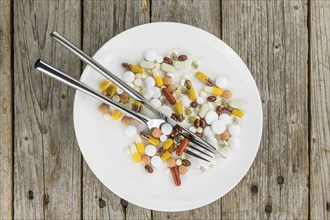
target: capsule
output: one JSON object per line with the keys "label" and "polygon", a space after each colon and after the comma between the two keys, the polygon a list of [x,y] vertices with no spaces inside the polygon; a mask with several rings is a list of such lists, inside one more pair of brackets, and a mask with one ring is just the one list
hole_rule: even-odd
{"label": "capsule", "polygon": [[140,74],[143,73],[143,69],[139,66],[138,65],[134,65],[126,63],[122,63],[122,66],[126,69],[130,71],[131,71],[136,74]]}
{"label": "capsule", "polygon": [[176,99],[174,97],[168,90],[165,86],[164,88],[161,89],[163,90],[161,90],[163,94],[171,105],[174,105],[176,103]]}
{"label": "capsule", "polygon": [[142,153],[140,154],[144,153],[145,149],[145,146],[141,139],[142,138],[138,135],[135,135],[134,140],[136,147],[139,153]]}
{"label": "capsule", "polygon": [[142,103],[140,101],[134,100],[133,104],[132,102],[132,107],[133,111],[138,112],[140,112],[142,107]]}
{"label": "capsule", "polygon": [[208,103],[203,103],[202,106],[201,105],[198,115],[199,113],[200,118],[204,118],[209,109],[209,107]]}
{"label": "capsule", "polygon": [[215,95],[220,96],[222,95],[223,91],[222,89],[218,87],[206,86],[204,87],[204,91]]}
{"label": "capsule", "polygon": [[112,118],[115,120],[118,120],[122,113],[120,110],[117,109],[116,108],[112,114]]}
{"label": "capsule", "polygon": [[172,138],[168,138],[164,143],[162,147],[163,149],[168,150],[174,143],[173,139]]}
{"label": "capsule", "polygon": [[173,130],[170,135],[171,138],[175,138],[180,132],[180,129],[177,125]]}
{"label": "capsule", "polygon": [[152,68],[152,73],[155,80],[156,86],[158,87],[162,87],[164,85],[162,77],[159,75],[158,69],[154,68],[153,70]]}
{"label": "capsule", "polygon": [[186,138],[181,141],[179,146],[178,147],[176,151],[176,155],[179,156],[181,156],[186,149],[189,144],[189,140]]}
{"label": "capsule", "polygon": [[241,110],[234,108],[229,107],[225,107],[225,111],[226,109],[229,113],[230,112],[231,115],[236,117],[241,118],[245,115],[244,114]]}
{"label": "capsule", "polygon": [[197,78],[205,84],[209,86],[214,86],[216,85],[215,81],[211,80],[207,75],[199,71],[195,73],[196,78]]}
{"label": "capsule", "polygon": [[110,98],[113,97],[116,92],[117,88],[117,87],[115,84],[111,84],[107,90],[108,92],[108,94]]}
{"label": "capsule", "polygon": [[105,80],[100,84],[99,89],[101,92],[102,92],[106,90],[111,86],[109,85],[112,85],[110,81],[106,80]]}
{"label": "capsule", "polygon": [[131,153],[134,160],[134,161],[138,163],[141,162],[141,156],[136,147],[134,144],[131,144],[129,147],[130,153]]}
{"label": "capsule", "polygon": [[164,151],[161,156],[161,158],[164,162],[165,161],[171,157],[172,153],[168,151]]}
{"label": "capsule", "polygon": [[190,99],[194,101],[195,99],[196,101],[196,94],[194,89],[190,80],[185,80],[185,83],[184,84],[187,90],[187,94],[189,98]]}
{"label": "capsule", "polygon": [[175,110],[177,115],[176,115],[179,122],[182,122],[183,120],[183,107],[181,101],[177,101],[175,104]]}
{"label": "capsule", "polygon": [[151,144],[155,146],[158,146],[160,144],[160,140],[159,140],[155,138],[150,135],[149,135],[145,132],[141,132],[140,134],[142,138],[149,142]]}
{"label": "capsule", "polygon": [[181,184],[180,176],[178,167],[177,166],[173,166],[175,167],[170,168],[174,182],[176,186],[180,186]]}

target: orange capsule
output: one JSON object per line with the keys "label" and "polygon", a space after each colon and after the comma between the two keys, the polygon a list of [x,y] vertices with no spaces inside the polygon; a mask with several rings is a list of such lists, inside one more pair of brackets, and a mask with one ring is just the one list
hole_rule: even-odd
{"label": "orange capsule", "polygon": [[186,138],[181,141],[179,146],[178,147],[176,151],[176,155],[179,156],[181,156],[186,149],[189,144],[189,140]]}
{"label": "orange capsule", "polygon": [[171,105],[174,105],[176,103],[176,99],[174,97],[169,91],[168,89],[164,87],[164,88],[161,90],[163,94]]}
{"label": "orange capsule", "polygon": [[181,184],[180,176],[178,167],[177,166],[173,166],[175,167],[170,168],[173,178],[174,182],[176,186],[180,186]]}

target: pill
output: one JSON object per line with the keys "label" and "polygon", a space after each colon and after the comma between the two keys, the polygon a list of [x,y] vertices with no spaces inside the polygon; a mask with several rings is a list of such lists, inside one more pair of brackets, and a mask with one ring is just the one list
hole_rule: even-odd
{"label": "pill", "polygon": [[234,99],[230,101],[229,104],[230,107],[238,109],[244,109],[245,105],[243,101],[235,99]]}
{"label": "pill", "polygon": [[121,95],[123,92],[123,90],[118,87],[117,87],[116,91],[117,95]]}
{"label": "pill", "polygon": [[132,143],[129,147],[130,152],[135,162],[139,163],[140,161],[141,163],[141,156],[139,152],[137,150],[135,145],[133,144]]}
{"label": "pill", "polygon": [[153,173],[153,168],[149,165],[145,165],[144,167],[147,172],[149,173]]}
{"label": "pill", "polygon": [[137,86],[142,86],[142,80],[140,78],[136,78],[134,81],[134,85]]}
{"label": "pill", "polygon": [[231,122],[230,116],[227,114],[222,114],[219,116],[219,120],[220,119],[224,121],[226,125],[230,124]]}
{"label": "pill", "polygon": [[157,151],[156,147],[153,145],[147,145],[145,148],[145,154],[151,157],[155,155]]}
{"label": "pill", "polygon": [[106,90],[111,86],[109,85],[112,85],[110,81],[106,80],[105,80],[100,84],[99,88],[101,92],[105,91]]}
{"label": "pill", "polygon": [[176,159],[176,164],[177,166],[181,166],[182,164],[182,160],[180,159]]}
{"label": "pill", "polygon": [[172,112],[171,108],[168,106],[162,105],[164,106],[159,107],[159,111],[166,116],[169,117],[171,116]]}
{"label": "pill", "polygon": [[220,138],[223,140],[227,141],[230,137],[230,135],[228,131],[224,131],[221,135],[220,133]]}
{"label": "pill", "polygon": [[189,144],[189,140],[185,138],[185,139],[181,141],[176,151],[176,155],[179,156],[181,156],[183,152],[184,152]]}
{"label": "pill", "polygon": [[188,67],[188,62],[186,61],[175,61],[174,60],[173,65],[175,68],[180,70],[185,69]]}
{"label": "pill", "polygon": [[205,86],[203,90],[208,93],[210,93],[218,96],[222,95],[223,91],[222,89],[218,87],[206,86]]}
{"label": "pill", "polygon": [[209,105],[207,103],[203,103],[200,108],[199,113],[198,113],[201,118],[204,118],[209,109]]}
{"label": "pill", "polygon": [[155,138],[143,131],[140,133],[140,134],[142,138],[146,140],[151,144],[155,146],[158,146],[160,142],[157,138]]}
{"label": "pill", "polygon": [[111,119],[118,120],[119,119],[122,113],[120,110],[116,109],[115,109],[111,116],[113,118]]}
{"label": "pill", "polygon": [[195,99],[196,101],[196,94],[192,84],[190,80],[186,79],[184,83],[184,87],[185,86],[187,90],[187,94],[189,98],[190,99],[194,101]]}
{"label": "pill", "polygon": [[183,61],[187,60],[188,57],[185,55],[182,55],[178,56],[178,58],[179,61]]}
{"label": "pill", "polygon": [[239,125],[231,125],[228,127],[228,131],[231,136],[238,136],[240,132],[240,128]]}
{"label": "pill", "polygon": [[156,62],[158,63],[162,63],[163,59],[163,56],[159,55],[157,56],[156,57]]}
{"label": "pill", "polygon": [[218,114],[214,111],[210,111],[205,115],[205,119],[206,123],[210,125],[211,123],[212,125],[212,122],[218,119]]}
{"label": "pill", "polygon": [[207,99],[208,102],[215,102],[217,98],[216,97],[216,96],[211,95],[213,96],[208,96]]}
{"label": "pill", "polygon": [[132,137],[136,135],[137,131],[136,127],[133,125],[129,125],[125,127],[124,131],[125,133],[128,137]]}
{"label": "pill", "polygon": [[227,155],[229,153],[230,149],[230,147],[229,146],[226,146],[222,147],[217,151],[223,155]]}
{"label": "pill", "polygon": [[202,127],[198,127],[196,131],[198,132],[196,133],[202,133],[203,132],[203,128]]}
{"label": "pill", "polygon": [[214,86],[215,84],[216,83],[212,80],[205,74],[199,71],[197,72],[196,72],[195,76],[205,84],[209,86]]}
{"label": "pill", "polygon": [[144,156],[143,155],[141,159],[143,164],[144,165],[149,165],[151,161],[151,158],[149,156],[145,155]]}
{"label": "pill", "polygon": [[226,127],[225,124],[226,123],[222,120],[217,120],[213,122],[212,121],[211,127],[212,131],[216,134],[220,134],[224,132]]}
{"label": "pill", "polygon": [[163,94],[171,105],[174,105],[176,103],[176,99],[174,97],[169,91],[167,88],[162,88],[162,90],[161,90]]}
{"label": "pill", "polygon": [[139,64],[139,66],[145,69],[153,69],[154,67],[154,62],[148,61],[143,60],[143,62],[142,60]]}
{"label": "pill", "polygon": [[166,87],[167,89],[171,94],[175,92],[176,91],[176,87],[173,85],[169,85]]}
{"label": "pill", "polygon": [[120,96],[120,101],[123,103],[127,103],[129,100],[129,95],[126,93],[122,93]]}
{"label": "pill", "polygon": [[189,132],[190,131],[193,133],[197,132],[197,128],[194,126],[190,126],[189,128]]}
{"label": "pill", "polygon": [[172,84],[172,77],[168,76],[164,76],[163,81],[164,85],[166,85],[167,86]]}
{"label": "pill", "polygon": [[102,103],[99,107],[99,111],[104,114],[109,112],[110,108],[109,105],[108,105],[104,103]]}
{"label": "pill", "polygon": [[113,101],[118,102],[120,101],[120,96],[118,95],[114,95],[112,98]]}
{"label": "pill", "polygon": [[153,90],[153,96],[152,97],[156,99],[157,99],[161,96],[161,92],[160,88],[156,87],[152,87],[151,89]]}
{"label": "pill", "polygon": [[152,102],[150,103],[154,105],[154,107],[159,108],[161,105],[161,101],[158,99],[153,99],[149,102]]}
{"label": "pill", "polygon": [[157,68],[153,68],[155,69],[152,69],[152,74],[154,78],[155,82],[155,83],[158,87],[162,87],[164,85],[162,77],[161,77],[158,69]]}
{"label": "pill", "polygon": [[198,96],[196,100],[197,102],[197,103],[201,105],[202,104],[206,101],[205,100],[203,97],[199,96],[199,98]]}
{"label": "pill", "polygon": [[145,87],[142,91],[143,94],[146,99],[151,99],[153,95],[153,90],[151,88],[147,87]]}
{"label": "pill", "polygon": [[160,136],[160,140],[161,142],[165,142],[168,138],[167,136],[163,134],[163,135]]}
{"label": "pill", "polygon": [[178,167],[173,167],[171,168],[170,169],[172,174],[173,180],[176,186],[180,186],[181,184],[180,176]]}
{"label": "pill", "polygon": [[150,61],[155,61],[155,60],[157,56],[157,54],[155,50],[151,49],[150,49],[146,51],[144,55],[145,59],[145,60]]}
{"label": "pill", "polygon": [[155,63],[154,68],[158,69],[159,71],[160,67],[160,63]]}
{"label": "pill", "polygon": [[228,139],[228,143],[231,148],[235,149],[239,147],[239,139],[236,137],[231,137]]}
{"label": "pill", "polygon": [[163,134],[167,135],[171,134],[171,133],[173,129],[172,125],[169,124],[169,123],[165,123],[161,125],[161,130]]}
{"label": "pill", "polygon": [[205,98],[207,95],[208,94],[204,91],[202,89],[199,93],[199,96]]}
{"label": "pill", "polygon": [[173,66],[166,63],[162,63],[160,67],[161,69],[162,70],[166,72],[175,72],[175,67],[173,67]]}
{"label": "pill", "polygon": [[153,156],[151,159],[151,165],[156,168],[161,166],[162,164],[162,159],[158,156]]}
{"label": "pill", "polygon": [[214,134],[214,133],[211,128],[211,126],[208,126],[204,128],[203,132],[204,136],[213,136]]}
{"label": "pill", "polygon": [[228,82],[227,78],[223,76],[219,76],[216,80],[216,85],[221,88],[223,88],[227,86]]}
{"label": "pill", "polygon": [[230,99],[232,96],[232,94],[230,90],[224,90],[222,94],[222,96],[226,99]]}
{"label": "pill", "polygon": [[123,80],[126,82],[133,82],[135,78],[134,73],[130,71],[125,71],[127,72],[124,72],[123,76]]}
{"label": "pill", "polygon": [[181,102],[184,107],[186,107],[186,108],[190,106],[191,101],[187,95],[183,95],[181,98]]}
{"label": "pill", "polygon": [[121,120],[122,124],[126,125],[126,126],[131,124],[131,120],[128,116],[124,116],[124,118],[123,116]]}
{"label": "pill", "polygon": [[167,166],[171,168],[172,167],[176,166],[176,160],[172,158],[170,158],[166,160],[166,162]]}
{"label": "pill", "polygon": [[149,76],[148,77],[144,79],[144,82],[145,86],[150,88],[155,86],[155,81],[153,77]]}
{"label": "pill", "polygon": [[162,135],[162,131],[158,128],[153,128],[152,131],[152,136],[156,138],[158,138]]}

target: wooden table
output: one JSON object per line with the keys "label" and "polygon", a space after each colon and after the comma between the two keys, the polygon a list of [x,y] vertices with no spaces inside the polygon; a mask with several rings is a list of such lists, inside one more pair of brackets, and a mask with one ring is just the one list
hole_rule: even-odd
{"label": "wooden table", "polygon": [[[14,0],[0,0],[0,7],[0,132],[0,219],[43,219],[97,219],[101,218],[124,219],[242,219],[266,218],[287,219],[330,219],[330,45],[330,0],[324,0],[174,0],[65,0]],[[57,30],[89,54],[93,54],[104,43],[117,34],[129,28],[140,24],[158,21],[172,21],[190,24],[209,31],[227,43],[240,55],[251,71],[261,93],[264,115],[263,139],[255,161],[247,174],[232,191],[212,204],[189,212],[169,213],[147,210],[128,203],[115,195],[100,183],[90,170],[81,155],[75,138],[72,120],[72,107],[74,91],[55,81],[40,75],[34,75],[33,64],[39,57],[78,78],[84,67],[79,60],[48,37],[51,31]]]}

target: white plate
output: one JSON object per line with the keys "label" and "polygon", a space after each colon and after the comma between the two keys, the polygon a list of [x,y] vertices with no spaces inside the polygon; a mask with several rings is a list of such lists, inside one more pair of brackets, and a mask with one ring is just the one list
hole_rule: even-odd
{"label": "white plate", "polygon": [[[186,175],[181,176],[182,185],[178,187],[174,186],[172,177],[163,173],[165,167],[156,169],[152,175],[144,171],[143,165],[134,163],[131,157],[125,155],[125,150],[133,140],[125,136],[120,121],[106,121],[98,110],[100,102],[80,92],[76,93],[74,104],[74,125],[77,139],[84,158],[91,169],[103,184],[120,197],[136,205],[153,210],[166,211],[182,211],[197,208],[208,204],[220,198],[232,189],[244,176],[253,162],[259,146],[262,130],[262,111],[260,98],[258,90],[249,70],[237,54],[225,43],[213,35],[196,27],[175,23],[153,23],[135,27],[125,31],[111,39],[100,48],[93,58],[118,75],[124,73],[121,62],[135,63],[143,59],[144,52],[150,48],[154,48],[161,54],[166,55],[169,49],[177,49],[181,54],[185,54],[200,61],[199,69],[213,78],[220,74],[225,75],[229,80],[228,88],[233,91],[233,98],[241,99],[246,101],[245,118],[241,121],[240,148],[231,151],[226,160],[218,159],[215,167],[206,173],[200,174],[196,171],[196,162]],[[87,65],[82,75],[81,80],[96,89],[103,79],[101,75]],[[202,84],[192,74],[193,83],[198,89],[202,88]]]}

